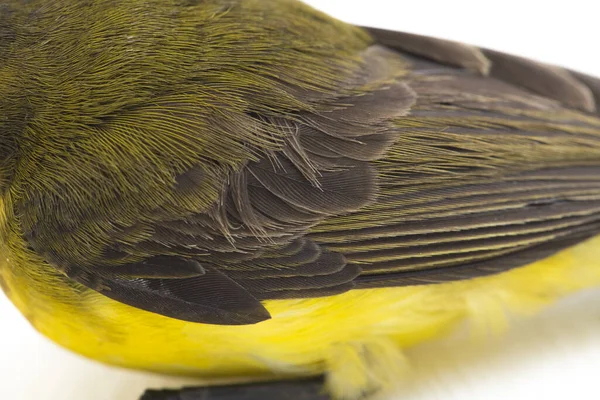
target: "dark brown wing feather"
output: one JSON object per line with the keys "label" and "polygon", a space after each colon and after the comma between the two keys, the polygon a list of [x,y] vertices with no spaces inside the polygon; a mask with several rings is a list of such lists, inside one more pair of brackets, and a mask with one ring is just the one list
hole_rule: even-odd
{"label": "dark brown wing feather", "polygon": [[[377,161],[382,189],[377,202],[356,213],[329,219],[313,229],[310,237],[330,249],[344,253],[349,262],[360,264],[364,273],[354,281],[358,287],[369,287],[431,283],[470,278],[500,272],[541,259],[600,232],[600,121],[590,114],[575,112],[579,110],[593,112],[598,88],[596,79],[520,58],[486,50],[473,56],[474,49],[440,40],[371,29],[377,39],[399,50],[408,52],[414,68],[410,84],[419,97],[409,116],[395,122],[402,133],[384,159]],[[489,75],[485,77],[487,62],[475,67],[474,60],[480,60],[483,54],[489,62]],[[447,68],[443,64],[461,66],[465,69]]]}
{"label": "dark brown wing feather", "polygon": [[430,37],[402,32],[366,27],[366,28],[380,44],[393,49],[423,57],[433,61],[439,62],[440,64],[473,70],[482,74],[487,74],[490,68],[490,60],[476,47],[461,43]]}
{"label": "dark brown wing feather", "polygon": [[[105,246],[103,260],[92,266],[65,265],[35,241],[35,229],[27,233],[30,243],[75,280],[124,303],[180,319],[219,324],[254,323],[269,317],[260,300],[328,296],[356,288],[421,284],[463,279],[500,272],[540,259],[600,232],[600,120],[591,114],[600,93],[600,84],[593,78],[495,52],[446,41],[409,34],[370,29],[377,43],[363,52],[365,67],[349,85],[356,93],[329,98],[311,110],[278,116],[254,115],[276,131],[287,133],[281,150],[266,152],[229,175],[219,199],[210,210],[200,213],[178,213],[171,210],[154,210],[138,224],[123,229],[118,240]],[[172,190],[178,193],[195,193],[203,184],[205,169],[193,167],[178,177]]]}
{"label": "dark brown wing feather", "polygon": [[[402,59],[396,54],[377,45],[363,50],[363,69],[354,73],[351,94],[332,93],[326,101],[321,99],[314,110],[276,116],[254,115],[268,130],[284,134],[285,142],[279,151],[265,152],[238,170],[230,173],[219,198],[212,208],[200,213],[164,207],[149,211],[136,224],[115,229],[111,243],[102,244],[102,257],[75,262],[69,254],[54,247],[39,234],[43,224],[34,224],[24,232],[33,248],[74,280],[111,298],[141,309],[189,321],[222,324],[256,323],[269,317],[259,300],[323,296],[341,293],[352,289],[362,269],[356,264],[349,264],[343,254],[329,250],[306,236],[310,229],[328,217],[355,212],[376,200],[379,187],[377,167],[371,162],[382,157],[399,134],[392,121],[407,114],[415,99],[415,93],[396,77],[402,73]],[[196,166],[175,177],[171,195],[177,198],[191,198],[203,189],[207,175],[206,167]]]}

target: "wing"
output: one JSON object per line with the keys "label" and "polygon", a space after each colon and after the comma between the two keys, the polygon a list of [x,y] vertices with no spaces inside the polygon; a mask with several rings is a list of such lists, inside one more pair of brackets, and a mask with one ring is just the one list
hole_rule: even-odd
{"label": "wing", "polygon": [[[333,295],[355,288],[429,283],[468,278],[502,271],[542,258],[600,231],[600,120],[593,113],[599,84],[592,78],[470,46],[394,32],[371,30],[375,43],[353,47],[352,64],[339,69],[339,78],[329,80],[327,89],[307,89],[285,73],[272,80],[274,96],[285,92],[286,106],[251,107],[232,116],[216,108],[201,114],[177,97],[141,110],[137,117],[107,119],[101,129],[112,132],[125,129],[122,124],[145,118],[143,127],[161,128],[150,130],[179,154],[185,150],[166,142],[170,134],[211,121],[232,149],[236,164],[227,168],[215,156],[181,164],[170,180],[127,179],[127,185],[112,178],[99,182],[124,192],[108,191],[110,208],[72,207],[82,194],[73,184],[59,186],[63,192],[49,197],[43,189],[32,190],[28,201],[20,204],[21,228],[32,249],[76,282],[126,304],[171,317],[198,322],[221,324],[253,324],[269,317],[262,300]],[[161,172],[172,164],[158,168],[151,158],[134,164],[119,160],[119,173],[144,167]],[[207,146],[215,153],[227,151],[216,139]],[[245,129],[256,133],[249,142],[239,139]],[[257,93],[256,103],[270,98]],[[47,216],[58,210],[59,218]]]}
{"label": "wing", "polygon": [[[319,113],[299,113],[292,118],[262,118],[275,130],[287,133],[282,150],[269,152],[229,175],[218,200],[207,212],[184,215],[163,210],[144,228],[152,232],[141,241],[108,247],[107,254],[141,257],[143,261],[107,263],[106,259],[90,268],[66,268],[68,276],[112,298],[143,309],[188,320],[222,324],[255,323],[269,316],[261,304],[261,300],[325,296],[338,294],[352,289],[361,269],[357,264],[348,263],[343,254],[329,250],[306,235],[310,230],[328,217],[354,212],[375,201],[379,188],[377,168],[371,162],[381,157],[398,135],[390,129],[390,121],[407,113],[415,98],[414,93],[405,83],[395,81],[396,69],[377,67],[391,62],[398,57],[383,48],[373,47],[364,51],[365,79],[359,95],[334,97]],[[198,191],[201,181],[193,169],[177,177],[176,192]],[[322,145],[334,148],[328,152]]]}
{"label": "wing", "polygon": [[[85,24],[88,13],[112,26],[75,41],[50,31],[44,41],[31,38],[41,59],[45,55],[73,73],[60,73],[65,82],[52,82],[53,73],[38,77],[54,111],[39,110],[32,101],[31,120],[25,126],[29,149],[20,156],[11,194],[19,232],[31,258],[46,262],[84,293],[87,287],[128,305],[182,320],[218,324],[249,324],[270,317],[260,301],[272,298],[307,297],[340,293],[352,288],[361,268],[305,236],[310,229],[328,217],[355,211],[376,199],[378,188],[377,170],[371,161],[381,157],[397,135],[389,129],[391,120],[407,113],[416,95],[397,78],[407,72],[400,57],[391,51],[369,45],[369,36],[360,29],[331,20],[299,3],[288,2],[273,10],[267,2],[217,3],[149,9],[140,16],[125,18],[132,9],[124,6],[104,17],[106,10],[80,4],[72,25]],[[322,141],[340,147],[341,154],[312,154],[306,149]],[[10,68],[34,74],[18,55],[19,43]],[[71,55],[94,53],[86,63],[69,62]],[[60,85],[74,88],[52,95],[47,92]],[[52,22],[53,7],[39,10]],[[155,63],[158,52],[165,57]]]}
{"label": "wing", "polygon": [[377,161],[382,188],[377,202],[351,215],[329,219],[313,230],[312,238],[332,250],[342,252],[350,262],[360,264],[364,273],[354,281],[358,287],[368,287],[421,284],[463,279],[500,272],[541,259],[598,233],[600,228],[600,134],[595,104],[599,81],[591,77],[497,52],[415,35],[370,29],[379,42],[404,53],[414,68],[409,84],[419,97],[409,116],[395,121],[395,127],[403,132],[383,160]]}

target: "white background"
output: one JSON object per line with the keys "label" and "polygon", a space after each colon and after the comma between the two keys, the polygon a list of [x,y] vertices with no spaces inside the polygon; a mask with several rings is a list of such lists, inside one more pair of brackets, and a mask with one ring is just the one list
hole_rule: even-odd
{"label": "white background", "polygon": [[[477,342],[453,340],[427,345],[409,352],[414,364],[416,375],[395,398],[410,399],[533,399],[600,399],[600,387],[597,383],[600,369],[600,291],[591,291],[570,298],[532,320],[515,322],[511,331],[504,336]],[[537,0],[508,1],[424,0],[371,0],[367,1],[331,0],[306,0],[312,5],[348,22],[431,35],[467,42],[514,53],[565,66],[600,76],[598,13],[593,1],[554,2]],[[58,348],[35,332],[4,297],[0,294],[0,400],[135,400],[145,387],[176,386],[187,381],[110,368],[83,359]]]}

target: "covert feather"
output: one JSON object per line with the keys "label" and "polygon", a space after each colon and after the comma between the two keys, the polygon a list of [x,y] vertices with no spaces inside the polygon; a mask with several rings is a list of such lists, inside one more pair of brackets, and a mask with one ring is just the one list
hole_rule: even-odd
{"label": "covert feather", "polygon": [[[12,301],[38,330],[65,347],[103,362],[161,372],[205,376],[305,377],[323,375],[330,394],[336,399],[355,399],[392,387],[406,364],[401,349],[442,334],[468,315],[502,318],[485,306],[497,293],[512,310],[525,312],[572,291],[599,283],[600,183],[600,81],[589,76],[494,51],[428,37],[346,25],[293,0],[7,1],[0,8],[0,283]],[[229,398],[232,389],[241,400],[294,392],[317,400],[322,379],[289,383],[187,391],[189,398]],[[145,399],[172,399],[183,393],[149,392]]]}

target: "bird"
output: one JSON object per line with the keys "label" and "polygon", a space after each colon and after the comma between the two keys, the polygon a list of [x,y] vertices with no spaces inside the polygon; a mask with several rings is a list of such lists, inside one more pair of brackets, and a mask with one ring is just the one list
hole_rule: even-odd
{"label": "bird", "polygon": [[408,33],[352,25],[335,19],[296,0],[28,0],[4,0],[0,9],[0,287],[36,330],[69,350],[110,365],[176,375],[250,380],[254,383],[146,392],[142,399],[320,399],[357,400],[393,389],[408,364],[403,349],[443,336],[467,318],[493,325],[502,321],[507,311],[530,313],[568,294],[600,283],[600,80],[578,72],[471,45]]}

